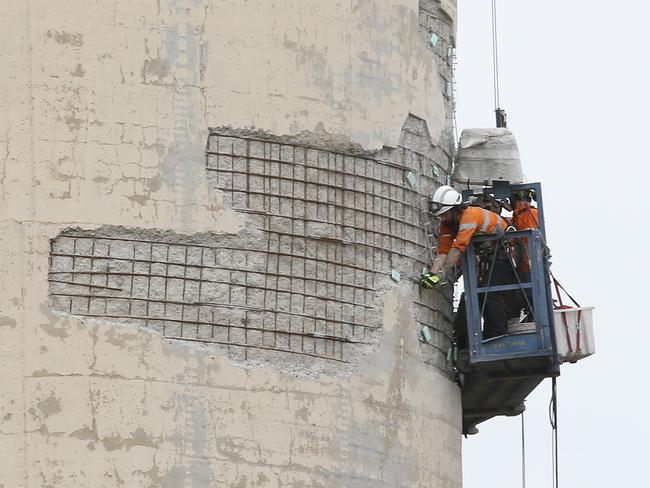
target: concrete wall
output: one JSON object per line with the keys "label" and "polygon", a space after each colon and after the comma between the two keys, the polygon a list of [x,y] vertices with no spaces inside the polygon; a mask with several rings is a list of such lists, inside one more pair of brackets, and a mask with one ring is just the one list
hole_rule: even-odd
{"label": "concrete wall", "polygon": [[[407,0],[342,2],[169,0],[131,2],[63,0],[2,3],[0,12],[10,28],[1,31],[3,73],[0,180],[0,377],[4,386],[0,398],[0,486],[303,487],[460,487],[460,401],[443,356],[449,341],[449,291],[423,294],[416,285],[419,268],[427,259],[429,229],[420,197],[445,180],[450,160],[449,44],[453,44],[453,2]],[[223,303],[199,290],[194,297],[191,282],[206,286],[205,270],[223,271],[225,260],[214,257],[228,248],[252,254],[286,223],[280,206],[273,221],[272,201],[257,206],[237,194],[254,194],[222,183],[235,172],[211,164],[218,139],[260,142],[270,152],[286,146],[344,158],[364,161],[366,167],[397,168],[384,179],[395,205],[362,212],[378,214],[379,224],[357,223],[357,216],[304,217],[326,234],[307,232],[301,236],[335,248],[325,264],[336,271],[330,289],[288,289],[294,295],[324,301],[297,313],[301,329],[277,327],[283,304]],[[254,260],[231,258],[230,267],[247,274],[242,284],[230,274],[218,280],[253,291]],[[304,280],[291,266],[285,273],[265,271],[261,292],[278,295],[280,273]],[[161,293],[155,264],[165,263],[164,286],[179,279],[183,289]],[[370,238],[378,254],[362,264],[351,250],[368,249]],[[197,248],[214,252],[211,263],[191,261]],[[433,327],[434,340],[424,344],[419,333],[424,323]],[[357,267],[374,280],[372,287],[355,282]],[[328,206],[345,207],[345,183]],[[142,312],[142,303],[158,303],[164,311],[152,319],[153,307]],[[340,186],[335,177],[333,184],[317,179],[315,191]],[[168,255],[185,246],[185,261],[175,262]],[[215,341],[232,328],[247,336]],[[166,246],[169,254],[153,259],[153,245]],[[268,245],[262,260],[281,255]],[[350,230],[365,232],[363,242],[349,236]],[[266,186],[273,184],[272,170],[263,172]],[[391,269],[402,272],[399,283],[390,279]],[[307,161],[292,160],[293,166],[308,169]],[[347,289],[364,288],[363,300]],[[299,336],[300,349],[284,341]],[[178,321],[189,328],[167,332]],[[355,303],[365,312],[363,319],[354,313]],[[429,42],[433,30],[439,33],[438,43]],[[417,179],[414,187],[406,178],[410,171]]]}

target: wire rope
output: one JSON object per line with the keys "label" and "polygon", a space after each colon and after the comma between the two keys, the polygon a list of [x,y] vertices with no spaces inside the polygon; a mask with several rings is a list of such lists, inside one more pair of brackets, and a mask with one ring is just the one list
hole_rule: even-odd
{"label": "wire rope", "polygon": [[556,377],[552,377],[552,393],[549,405],[549,417],[552,429],[551,435],[552,467],[552,472],[553,488],[559,488],[559,470],[558,453],[557,404],[557,386]]}
{"label": "wire rope", "polygon": [[521,417],[521,430],[522,452],[522,488],[526,488],[526,462],[525,439],[525,428],[524,413],[522,410]]}
{"label": "wire rope", "polygon": [[493,84],[494,96],[495,110],[499,109],[500,105],[499,80],[498,59],[498,46],[497,23],[497,11],[496,0],[491,0],[492,36],[493,66]]}

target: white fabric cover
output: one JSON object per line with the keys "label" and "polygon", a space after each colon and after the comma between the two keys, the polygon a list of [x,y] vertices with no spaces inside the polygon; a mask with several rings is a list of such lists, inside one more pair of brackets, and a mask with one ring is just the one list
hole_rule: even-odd
{"label": "white fabric cover", "polygon": [[455,187],[465,189],[469,180],[470,188],[475,189],[484,187],[487,180],[488,184],[495,180],[506,180],[512,183],[525,183],[521,165],[519,152],[516,140],[512,133],[507,128],[482,128],[480,129],[466,129],[462,131],[452,179]]}

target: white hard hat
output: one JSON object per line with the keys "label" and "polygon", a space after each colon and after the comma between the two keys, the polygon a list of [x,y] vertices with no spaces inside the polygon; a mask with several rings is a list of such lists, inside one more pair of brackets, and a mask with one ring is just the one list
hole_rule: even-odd
{"label": "white hard hat", "polygon": [[437,216],[442,214],[453,208],[453,207],[462,203],[462,195],[452,187],[447,185],[443,185],[436,190],[432,198],[433,202],[439,205],[439,209],[435,213]]}

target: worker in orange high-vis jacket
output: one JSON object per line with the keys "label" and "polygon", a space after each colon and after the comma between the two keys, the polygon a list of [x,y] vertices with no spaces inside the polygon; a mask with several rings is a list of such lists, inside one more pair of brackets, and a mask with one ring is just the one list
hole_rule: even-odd
{"label": "worker in orange high-vis jacket", "polygon": [[[439,243],[437,256],[431,270],[439,281],[450,280],[453,275],[453,269],[458,263],[461,255],[468,247],[472,238],[476,234],[503,233],[508,226],[503,218],[495,213],[480,207],[470,206],[462,202],[462,196],[450,186],[442,186],[433,194],[433,202],[439,207],[435,213],[441,219]],[[492,292],[485,295],[485,308],[482,300],[479,301],[484,312],[484,328],[483,335],[485,339],[505,334],[507,325],[507,316],[505,308],[506,292]],[[488,263],[494,262],[489,285],[509,284],[517,282],[508,256],[500,247],[494,257],[495,246],[488,246],[482,257]],[[458,344],[461,349],[465,348],[467,331],[464,300],[462,296],[454,322],[455,333]],[[479,286],[486,286],[489,273],[479,274]]]}
{"label": "worker in orange high-vis jacket", "polygon": [[[512,223],[516,230],[539,229],[539,223],[538,210],[531,205],[533,195],[533,191],[517,191],[512,194],[511,203],[513,208]],[[518,270],[524,278],[530,271],[530,267],[529,258],[527,250],[527,238],[522,238],[521,241],[522,246],[519,266]]]}
{"label": "worker in orange high-vis jacket", "polygon": [[[535,194],[532,190],[525,190],[523,191],[514,191],[510,200],[513,210],[512,221],[512,225],[518,230],[539,229],[539,218],[537,208],[531,205]],[[517,271],[521,282],[528,282],[530,279],[530,261],[528,253],[528,238],[522,238],[518,246],[518,264]],[[526,299],[520,296],[520,307],[524,312],[526,322],[532,319],[532,290],[529,288],[524,291]]]}
{"label": "worker in orange high-vis jacket", "polygon": [[535,229],[539,229],[539,220],[537,208],[532,206],[532,202],[534,194],[532,191],[515,191],[512,196],[511,201],[513,209],[512,224],[518,230]]}

